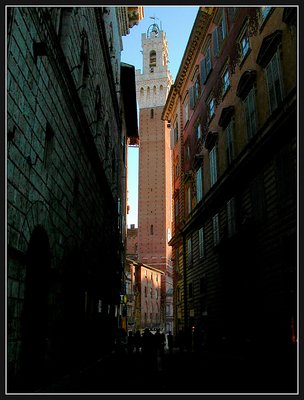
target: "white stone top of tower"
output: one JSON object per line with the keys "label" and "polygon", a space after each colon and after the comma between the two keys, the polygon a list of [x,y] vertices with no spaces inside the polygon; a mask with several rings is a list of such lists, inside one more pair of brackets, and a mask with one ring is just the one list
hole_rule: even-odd
{"label": "white stone top of tower", "polygon": [[168,66],[168,46],[165,33],[154,22],[148,29],[147,33],[142,33],[143,72],[141,74],[141,70],[136,70],[136,85],[137,97],[139,104],[139,108],[148,108],[160,106],[164,106],[166,102],[166,99],[173,81]]}

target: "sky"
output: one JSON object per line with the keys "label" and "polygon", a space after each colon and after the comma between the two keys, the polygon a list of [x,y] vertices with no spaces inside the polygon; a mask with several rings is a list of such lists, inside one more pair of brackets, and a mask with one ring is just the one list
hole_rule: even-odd
{"label": "sky", "polygon": [[[178,72],[184,53],[198,10],[198,6],[154,6],[144,6],[144,18],[140,21],[138,25],[131,28],[129,35],[123,37],[123,49],[121,57],[122,62],[134,65],[136,69],[142,69],[143,61],[141,51],[141,34],[146,33],[148,28],[154,21],[151,17],[155,17],[156,22],[166,34],[168,44],[169,62],[169,69],[174,81]],[[128,152],[128,203],[130,210],[127,219],[127,224],[129,228],[131,224],[138,226],[138,158],[139,148],[129,147]]]}

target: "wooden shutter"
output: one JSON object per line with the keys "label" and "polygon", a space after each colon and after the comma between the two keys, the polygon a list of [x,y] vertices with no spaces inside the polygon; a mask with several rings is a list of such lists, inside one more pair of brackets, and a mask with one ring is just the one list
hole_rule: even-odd
{"label": "wooden shutter", "polygon": [[190,109],[193,110],[194,108],[195,103],[194,100],[194,89],[195,89],[193,85],[189,90],[190,102]]}
{"label": "wooden shutter", "polygon": [[220,28],[216,28],[213,32],[212,34],[213,40],[214,55],[217,56],[218,56],[219,52],[219,46],[218,33],[218,29]]}
{"label": "wooden shutter", "polygon": [[274,110],[276,101],[275,100],[275,94],[273,80],[272,66],[272,62],[270,62],[266,68],[267,81],[268,85],[268,90],[270,105],[270,109],[271,111]]}
{"label": "wooden shutter", "polygon": [[207,76],[206,67],[206,61],[205,56],[200,63],[200,71],[201,81],[202,85],[204,85],[206,81]]}
{"label": "wooden shutter", "polygon": [[225,9],[223,9],[222,24],[222,36],[223,40],[225,38],[227,34],[227,30],[226,17]]}

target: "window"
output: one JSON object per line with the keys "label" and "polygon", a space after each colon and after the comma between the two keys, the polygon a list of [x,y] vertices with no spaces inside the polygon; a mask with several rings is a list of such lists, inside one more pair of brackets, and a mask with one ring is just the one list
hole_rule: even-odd
{"label": "window", "polygon": [[226,151],[227,161],[227,165],[229,165],[232,163],[234,156],[233,136],[233,123],[234,122],[230,121],[225,130],[226,142]]}
{"label": "window", "polygon": [[175,223],[179,222],[178,221],[179,209],[179,205],[178,198],[175,198],[174,209],[175,207]]}
{"label": "window", "polygon": [[176,122],[174,130],[174,143],[177,143],[178,141],[179,132],[178,129],[178,122]]}
{"label": "window", "polygon": [[179,250],[177,247],[175,250],[175,269],[178,273],[179,271]]}
{"label": "window", "polygon": [[228,12],[230,23],[230,25],[233,21],[234,22],[236,14],[238,10],[238,7],[230,7],[228,8]]}
{"label": "window", "polygon": [[185,124],[189,119],[189,107],[188,100],[185,105],[185,110],[184,108],[185,112]]}
{"label": "window", "polygon": [[186,159],[189,160],[190,158],[191,153],[190,155],[191,152],[190,151],[190,147],[189,143],[187,143],[186,148]]}
{"label": "window", "polygon": [[207,277],[206,272],[200,279],[200,293],[202,294],[206,294],[207,290]]}
{"label": "window", "polygon": [[232,198],[227,202],[227,225],[228,237],[231,237],[234,233],[235,235],[236,229],[235,210],[235,200],[236,199]]}
{"label": "window", "polygon": [[208,100],[207,104],[208,108],[208,115],[210,121],[213,117],[215,113],[215,102],[213,97],[212,97]]}
{"label": "window", "polygon": [[153,224],[151,224],[150,229],[150,235],[153,235],[154,233],[154,229]]}
{"label": "window", "polygon": [[226,94],[226,93],[230,87],[230,76],[229,69],[227,66],[222,76],[223,88],[223,95]]}
{"label": "window", "polygon": [[175,165],[175,179],[178,178],[179,174],[179,168],[178,161]]}
{"label": "window", "polygon": [[201,201],[203,196],[202,177],[202,167],[200,167],[196,172],[196,187],[197,203]]}
{"label": "window", "polygon": [[187,214],[190,214],[192,209],[191,198],[191,189],[190,185],[187,189],[187,200],[186,198],[187,204]]}
{"label": "window", "polygon": [[269,6],[263,6],[261,7],[260,8],[260,13],[262,22],[264,21],[270,12],[271,11],[271,7]]}
{"label": "window", "polygon": [[153,279],[153,274],[152,272],[150,276],[152,282]]}
{"label": "window", "polygon": [[151,109],[150,112],[150,118],[153,119],[154,117],[154,109]]}
{"label": "window", "polygon": [[193,285],[194,284],[190,283],[189,282],[188,291],[189,298],[192,298],[193,296]]}
{"label": "window", "polygon": [[144,287],[145,297],[147,297],[147,287],[146,286]]}
{"label": "window", "polygon": [[197,140],[201,139],[201,124],[198,124],[196,128],[196,136]]}
{"label": "window", "polygon": [[49,166],[51,162],[51,157],[53,152],[54,144],[54,136],[55,136],[54,132],[49,123],[47,123],[46,128],[45,139],[44,158],[44,165],[46,168],[49,167]]}
{"label": "window", "polygon": [[150,297],[153,298],[153,290],[154,289],[150,288]]}
{"label": "window", "polygon": [[214,56],[218,56],[224,40],[225,39],[227,34],[226,21],[225,10],[223,10],[223,13],[221,18],[216,29],[213,32],[213,36]]}
{"label": "window", "polygon": [[81,64],[80,65],[80,78],[79,85],[78,89],[77,89],[80,96],[86,94],[82,91],[88,86],[88,81],[90,73],[89,68],[89,63],[90,59],[89,52],[89,46],[88,37],[86,32],[83,28],[81,35],[81,41],[80,60]]}
{"label": "window", "polygon": [[245,112],[247,129],[247,134],[249,139],[251,139],[256,132],[256,117],[255,102],[255,98],[254,91],[255,91],[254,87],[253,87],[248,94],[244,101]]}
{"label": "window", "polygon": [[248,32],[247,33],[247,28],[246,30],[241,37],[240,44],[241,56],[241,60],[243,60],[248,53],[250,48]]}
{"label": "window", "polygon": [[156,65],[156,53],[153,49],[150,53],[150,61],[149,66],[151,67],[155,67]]}
{"label": "window", "polygon": [[180,302],[181,300],[181,292],[180,287],[177,287],[177,301]]}
{"label": "window", "polygon": [[216,246],[219,242],[220,237],[219,232],[219,215],[218,213],[214,215],[212,220],[213,228],[213,238],[214,246]]}
{"label": "window", "polygon": [[201,227],[198,232],[199,238],[199,256],[200,258],[204,257],[205,253],[204,244],[204,229],[205,228]]}
{"label": "window", "polygon": [[195,106],[199,97],[200,91],[199,75],[198,77],[197,75],[194,85],[189,89],[190,103],[190,109],[194,109]]}
{"label": "window", "polygon": [[209,154],[210,168],[210,185],[213,186],[217,180],[217,158],[216,147],[214,146],[210,152]]}
{"label": "window", "polygon": [[212,69],[211,55],[210,46],[206,49],[205,54],[205,56],[202,60],[200,64],[200,68],[201,84],[204,85]]}
{"label": "window", "polygon": [[280,76],[280,67],[278,50],[274,55],[269,63],[266,67],[266,72],[268,88],[269,101],[270,105],[270,112],[274,111],[282,101],[282,86]]}
{"label": "window", "polygon": [[191,237],[187,239],[187,265],[189,266],[191,264],[192,260],[192,244]]}

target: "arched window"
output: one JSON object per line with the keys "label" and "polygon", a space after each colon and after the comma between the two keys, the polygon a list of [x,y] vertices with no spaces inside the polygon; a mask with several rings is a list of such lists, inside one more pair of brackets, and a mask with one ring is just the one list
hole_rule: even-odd
{"label": "arched window", "polygon": [[86,31],[83,29],[81,36],[81,51],[80,56],[81,64],[83,64],[83,76],[85,76],[89,75],[89,50],[88,37]]}
{"label": "arched window", "polygon": [[156,65],[156,54],[155,50],[152,50],[150,53],[150,61],[149,66],[151,67],[155,67]]}
{"label": "arched window", "polygon": [[151,109],[150,114],[150,118],[153,119],[154,117],[154,109]]}
{"label": "arched window", "polygon": [[156,95],[156,85],[155,87],[154,85],[153,90],[154,95]]}
{"label": "arched window", "polygon": [[112,155],[112,181],[116,180],[115,179],[116,171],[116,157],[114,149],[113,148]]}
{"label": "arched window", "polygon": [[143,86],[140,90],[140,95],[143,96],[144,94],[144,90]]}
{"label": "arched window", "polygon": [[102,111],[101,94],[100,86],[98,85],[97,84],[95,91],[95,104],[96,120],[98,121],[101,117]]}

